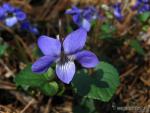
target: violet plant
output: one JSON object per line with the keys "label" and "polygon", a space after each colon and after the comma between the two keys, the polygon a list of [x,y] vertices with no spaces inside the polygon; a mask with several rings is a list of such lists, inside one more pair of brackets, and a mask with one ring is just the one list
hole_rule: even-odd
{"label": "violet plant", "polygon": [[79,7],[73,6],[71,7],[73,8],[66,10],[66,12],[64,13],[71,15],[72,15],[72,16],[74,23],[80,27],[84,28],[86,31],[90,31],[91,27],[91,23],[92,21],[97,19],[101,17],[98,12],[93,6],[89,6],[82,9],[77,8]]}
{"label": "violet plant", "polygon": [[[6,55],[6,63],[10,62],[15,64],[14,74],[16,74],[14,81],[18,89],[22,88],[27,94],[31,94],[36,97],[43,93],[48,96],[60,96],[64,97],[69,92],[74,100],[76,99],[85,101],[90,100],[90,104],[87,102],[89,108],[93,107],[92,111],[84,113],[95,113],[95,109],[94,100],[99,100],[105,102],[110,101],[115,93],[120,83],[119,73],[121,76],[126,77],[129,72],[124,72],[129,68],[133,66],[132,71],[139,68],[147,59],[149,55],[145,56],[145,52],[148,48],[143,49],[142,45],[143,41],[139,40],[141,34],[148,43],[150,28],[149,29],[150,20],[150,0],[136,0],[136,2],[128,6],[129,2],[118,2],[111,4],[96,5],[98,7],[88,6],[80,8],[76,6],[72,6],[72,8],[66,10],[64,14],[71,15],[72,19],[65,16],[60,18],[59,13],[56,13],[56,18],[58,15],[59,23],[62,19],[62,24],[57,24],[58,20],[51,21],[51,14],[49,17],[48,14],[55,13],[55,11],[46,11],[43,15],[41,9],[41,19],[38,14],[34,21],[37,27],[33,26],[28,14],[24,12],[24,10],[20,8],[4,2],[0,7],[0,45],[0,58],[5,57],[5,50],[13,46],[10,51]],[[11,42],[6,42],[3,40],[7,35],[14,38]],[[134,60],[133,64],[129,64],[126,68],[123,67],[132,60]],[[29,35],[23,31],[27,31],[36,34],[34,35]],[[64,37],[57,37],[56,34],[67,35]],[[72,32],[64,31],[67,29],[72,28]],[[115,65],[120,70],[118,72],[116,68],[111,63]],[[19,36],[26,37],[30,38],[18,38]],[[43,11],[49,9],[44,7]],[[104,18],[101,15],[105,16],[103,21],[100,19]],[[98,6],[101,12],[99,14]],[[66,26],[62,26],[65,22]],[[78,26],[70,26],[73,24]],[[12,61],[14,57],[16,60]],[[74,21],[68,21],[69,19]],[[136,21],[139,24],[135,24]],[[40,28],[40,31],[36,28]],[[139,36],[136,36],[139,32]],[[36,40],[38,44],[35,44]],[[119,90],[122,90],[122,86]],[[81,101],[80,104],[84,104]],[[144,59],[142,60],[143,55]],[[46,35],[39,35],[44,34]]]}
{"label": "violet plant", "polygon": [[24,30],[28,31],[34,34],[38,34],[39,33],[37,28],[35,26],[31,25],[31,24],[28,20],[27,15],[21,8],[13,6],[9,3],[3,3],[1,7],[0,5],[0,21],[3,23],[8,27],[14,27],[17,23],[21,29]]}
{"label": "violet plant", "polygon": [[[35,20],[43,25],[36,23],[40,30],[32,25],[28,14],[24,12],[21,8],[14,6],[8,3],[3,3],[0,8],[0,20],[2,27],[9,33],[6,34],[2,28],[0,32],[2,38],[4,33],[4,35],[14,35],[14,40],[12,40],[13,46],[11,51],[15,52],[10,60],[6,58],[6,62],[12,62],[13,57],[17,59],[15,74],[17,74],[14,79],[17,87],[21,88],[29,94],[37,97],[37,91],[39,96],[43,93],[48,96],[60,96],[64,97],[69,90],[73,99],[78,98],[78,100],[90,100],[90,104],[88,103],[88,108],[94,108],[88,113],[95,113],[96,109],[94,104],[94,100],[99,100],[105,102],[110,101],[117,89],[120,83],[120,79],[119,75],[125,75],[129,73],[124,71],[133,66],[133,70],[141,67],[142,62],[139,62],[145,54],[145,50],[143,49],[139,40],[135,38],[138,32],[147,33],[145,38],[149,37],[149,27],[150,7],[149,0],[138,0],[133,4],[128,6],[127,2],[117,2],[113,4],[104,4],[101,6],[97,5],[97,8],[93,6],[88,6],[80,8],[76,6],[72,6],[72,8],[66,10],[64,15],[71,15],[73,21],[67,21],[66,16],[59,18],[59,13],[56,13],[56,18],[58,15],[59,23],[61,19],[67,25],[57,24],[58,20],[51,21],[51,14],[49,17],[48,14],[55,13],[55,11],[46,11],[43,15],[41,9],[41,17],[38,15]],[[30,37],[34,39],[26,39],[18,38],[18,33],[23,36],[26,32],[21,31],[27,31],[35,34],[39,36],[38,40],[33,34],[25,36]],[[4,51],[10,46],[3,45],[3,39],[0,45],[0,57],[4,55]],[[132,61],[135,58],[135,66],[132,64],[124,68],[127,63],[126,60]],[[66,37],[57,37],[56,34],[66,35]],[[64,30],[69,29],[70,25],[73,31],[69,32]],[[119,73],[117,70],[111,63],[112,63],[119,69]],[[103,21],[101,21],[102,17],[102,13],[104,17]],[[77,25],[77,28],[71,25],[73,24]],[[139,15],[142,19],[142,22],[138,17]],[[98,6],[101,11],[99,14]],[[48,9],[44,7],[44,11]],[[136,26],[135,22],[139,22]],[[9,45],[9,41],[5,43]],[[35,43],[37,39],[37,45]],[[5,55],[9,58],[9,55]],[[135,57],[137,55],[141,57]],[[145,60],[141,61],[145,63]],[[26,67],[23,70],[22,67]],[[80,104],[84,104],[81,101]],[[39,35],[40,34],[46,34],[44,35]],[[145,59],[147,60],[147,55]]]}
{"label": "violet plant", "polygon": [[141,13],[150,11],[150,1],[148,0],[136,0],[136,2],[134,6],[132,6],[132,10],[137,10],[140,15]]}
{"label": "violet plant", "polygon": [[19,22],[20,22],[26,19],[26,15],[21,9],[14,7],[8,3],[4,3],[0,8],[0,20],[2,21],[7,25],[5,26],[11,27],[18,23]]}
{"label": "violet plant", "polygon": [[[87,98],[105,101],[109,101],[112,97],[116,90],[119,83],[119,75],[116,69],[110,64],[104,61],[99,61],[99,56],[89,50],[93,49],[85,42],[96,40],[91,38],[87,39],[87,34],[91,29],[92,21],[101,21],[101,16],[98,10],[92,6],[89,6],[81,9],[75,6],[70,9],[66,10],[65,14],[69,14],[72,15],[73,21],[78,27],[78,29],[74,30],[65,37],[66,38],[60,37],[55,38],[52,36],[50,37],[46,35],[43,35],[38,38],[37,44],[42,54],[37,57],[41,57],[32,64],[28,65],[25,69],[21,71],[15,79],[16,84],[26,89],[26,87],[32,87],[37,88],[45,94],[49,96],[60,95],[60,91],[62,96],[65,88],[67,84],[72,88],[73,92],[75,92],[79,95]],[[26,23],[21,26],[26,29],[30,29],[30,25],[29,27],[26,20]],[[85,46],[87,50],[84,49]],[[62,89],[62,91],[58,90]],[[94,30],[94,24],[93,27]],[[99,85],[102,84],[102,86]]]}
{"label": "violet plant", "polygon": [[119,2],[117,3],[113,6],[114,10],[113,12],[115,17],[118,21],[122,21],[124,16],[123,16],[122,12],[121,3]]}
{"label": "violet plant", "polygon": [[22,22],[20,26],[22,27],[19,27],[23,30],[30,32],[36,35],[39,35],[39,30],[37,29],[38,28],[32,25],[31,24],[28,20],[26,20]]}
{"label": "violet plant", "polygon": [[[150,1],[148,0],[136,0],[135,4],[132,4],[134,5],[130,7],[132,11],[137,11],[137,14],[141,14],[145,12],[149,12],[150,10]],[[123,5],[122,2],[118,2],[114,4],[113,7],[114,10],[113,11],[114,16],[118,21],[122,21],[124,18],[123,12],[122,11],[122,7],[121,6]]]}
{"label": "violet plant", "polygon": [[60,40],[56,39],[46,36],[41,36],[38,40],[38,45],[41,50],[45,56],[42,57],[38,60],[32,65],[32,71],[40,74],[46,72],[52,63],[56,62],[56,73],[59,79],[63,82],[67,84],[69,84],[73,78],[74,75],[76,70],[74,62],[74,60],[76,60],[84,67],[88,68],[92,68],[96,66],[99,62],[99,61],[95,54],[91,52],[86,50],[82,50],[84,46],[86,41],[87,33],[83,28],[79,28],[78,30],[74,31],[67,36],[62,43]]}

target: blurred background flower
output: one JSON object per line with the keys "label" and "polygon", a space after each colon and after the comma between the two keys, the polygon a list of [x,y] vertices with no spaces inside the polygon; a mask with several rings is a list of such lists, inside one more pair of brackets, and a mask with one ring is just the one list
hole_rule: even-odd
{"label": "blurred background flower", "polygon": [[5,21],[3,22],[7,25],[5,26],[12,27],[19,22],[23,21],[27,18],[26,13],[21,10],[20,8],[12,6],[12,5],[8,3],[4,3],[0,8],[0,17],[1,21]]}
{"label": "blurred background flower", "polygon": [[100,18],[101,17],[97,10],[97,9],[92,6],[89,6],[82,9],[77,8],[76,6],[72,6],[72,8],[65,11],[67,12],[64,13],[72,15],[73,20],[75,24],[79,25],[78,26],[83,28],[87,31],[89,31],[91,28],[91,23],[92,21]]}
{"label": "blurred background flower", "polygon": [[115,17],[118,21],[122,21],[124,17],[122,13],[122,8],[121,7],[122,3],[120,2],[118,3],[117,3],[113,5],[114,11],[113,12]]}

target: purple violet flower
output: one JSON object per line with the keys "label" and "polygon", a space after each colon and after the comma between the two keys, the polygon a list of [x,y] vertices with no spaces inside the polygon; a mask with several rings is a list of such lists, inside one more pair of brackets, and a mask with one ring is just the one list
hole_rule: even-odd
{"label": "purple violet flower", "polygon": [[27,21],[23,21],[21,24],[21,29],[24,30],[28,31],[34,34],[38,35],[39,33],[38,29],[34,26],[32,26],[30,22],[26,20]]}
{"label": "purple violet flower", "polygon": [[116,3],[113,7],[114,9],[114,13],[113,11],[114,15],[118,21],[122,21],[124,17],[123,16],[122,14],[121,3]]}
{"label": "purple violet flower", "polygon": [[150,11],[150,1],[148,0],[137,0],[134,6],[132,6],[132,10],[137,10],[139,14],[149,11]]}
{"label": "purple violet flower", "polygon": [[80,27],[84,28],[86,31],[89,31],[91,27],[91,21],[97,19],[99,17],[98,14],[97,10],[93,7],[91,6],[85,7],[84,9],[80,9],[75,6],[72,6],[72,8],[65,11],[67,12],[64,13],[72,15],[74,23]]}
{"label": "purple violet flower", "polygon": [[11,27],[15,25],[18,21],[22,21],[26,19],[26,14],[20,9],[12,6],[8,3],[4,3],[0,8],[0,20],[3,21],[5,21],[3,22],[7,25],[5,26]]}
{"label": "purple violet flower", "polygon": [[43,52],[44,56],[37,60],[32,66],[32,71],[36,73],[41,73],[46,72],[51,65],[52,63],[56,63],[56,73],[59,79],[63,82],[67,84],[69,84],[73,78],[76,69],[75,65],[74,60],[76,60],[84,67],[88,68],[92,68],[96,66],[99,62],[99,61],[95,54],[87,50],[82,50],[85,44],[86,40],[87,32],[82,27],[71,33],[65,38],[63,42],[60,42],[59,40],[46,36],[41,36],[38,40],[38,45],[42,52]]}

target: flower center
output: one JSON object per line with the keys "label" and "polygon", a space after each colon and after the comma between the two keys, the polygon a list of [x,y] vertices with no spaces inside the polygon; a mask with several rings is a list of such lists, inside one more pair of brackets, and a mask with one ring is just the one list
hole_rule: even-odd
{"label": "flower center", "polygon": [[60,64],[64,64],[69,61],[68,57],[67,56],[64,52],[65,51],[62,51],[60,57]]}
{"label": "flower center", "polygon": [[60,57],[59,63],[63,65],[66,63],[71,62],[69,61],[74,61],[75,60],[75,56],[73,55],[66,55],[62,50]]}
{"label": "flower center", "polygon": [[13,13],[7,12],[5,15],[8,17],[12,17],[15,16]]}

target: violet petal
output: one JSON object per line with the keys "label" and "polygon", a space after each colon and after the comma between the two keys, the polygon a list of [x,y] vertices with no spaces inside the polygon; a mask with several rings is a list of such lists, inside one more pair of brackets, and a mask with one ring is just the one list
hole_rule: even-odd
{"label": "violet petal", "polygon": [[74,31],[68,35],[65,39],[63,44],[64,50],[66,54],[72,54],[78,51],[79,50],[81,50],[84,46],[86,41],[87,33],[83,28],[79,28],[78,30]]}
{"label": "violet petal", "polygon": [[89,51],[85,50],[80,52],[79,52],[75,54],[75,57],[78,62],[84,67],[88,68],[92,68],[96,66],[99,62],[99,61],[97,57],[94,53],[93,53]]}
{"label": "violet petal", "polygon": [[42,51],[44,55],[59,56],[61,51],[61,44],[59,40],[46,36],[40,36],[40,38],[38,40],[38,45],[41,50]]}
{"label": "violet petal", "polygon": [[6,26],[11,27],[15,25],[18,21],[16,17],[14,16],[15,17],[10,17],[5,20],[5,22]]}
{"label": "violet petal", "polygon": [[63,82],[67,84],[69,84],[73,78],[73,77],[75,73],[75,66],[74,62],[70,61],[64,64],[57,64],[56,67],[56,73],[59,79]]}
{"label": "violet petal", "polygon": [[32,66],[32,71],[36,73],[40,73],[38,74],[43,73],[46,71],[47,71],[47,70],[50,66],[57,58],[49,55],[45,56],[44,56],[37,60]]}

